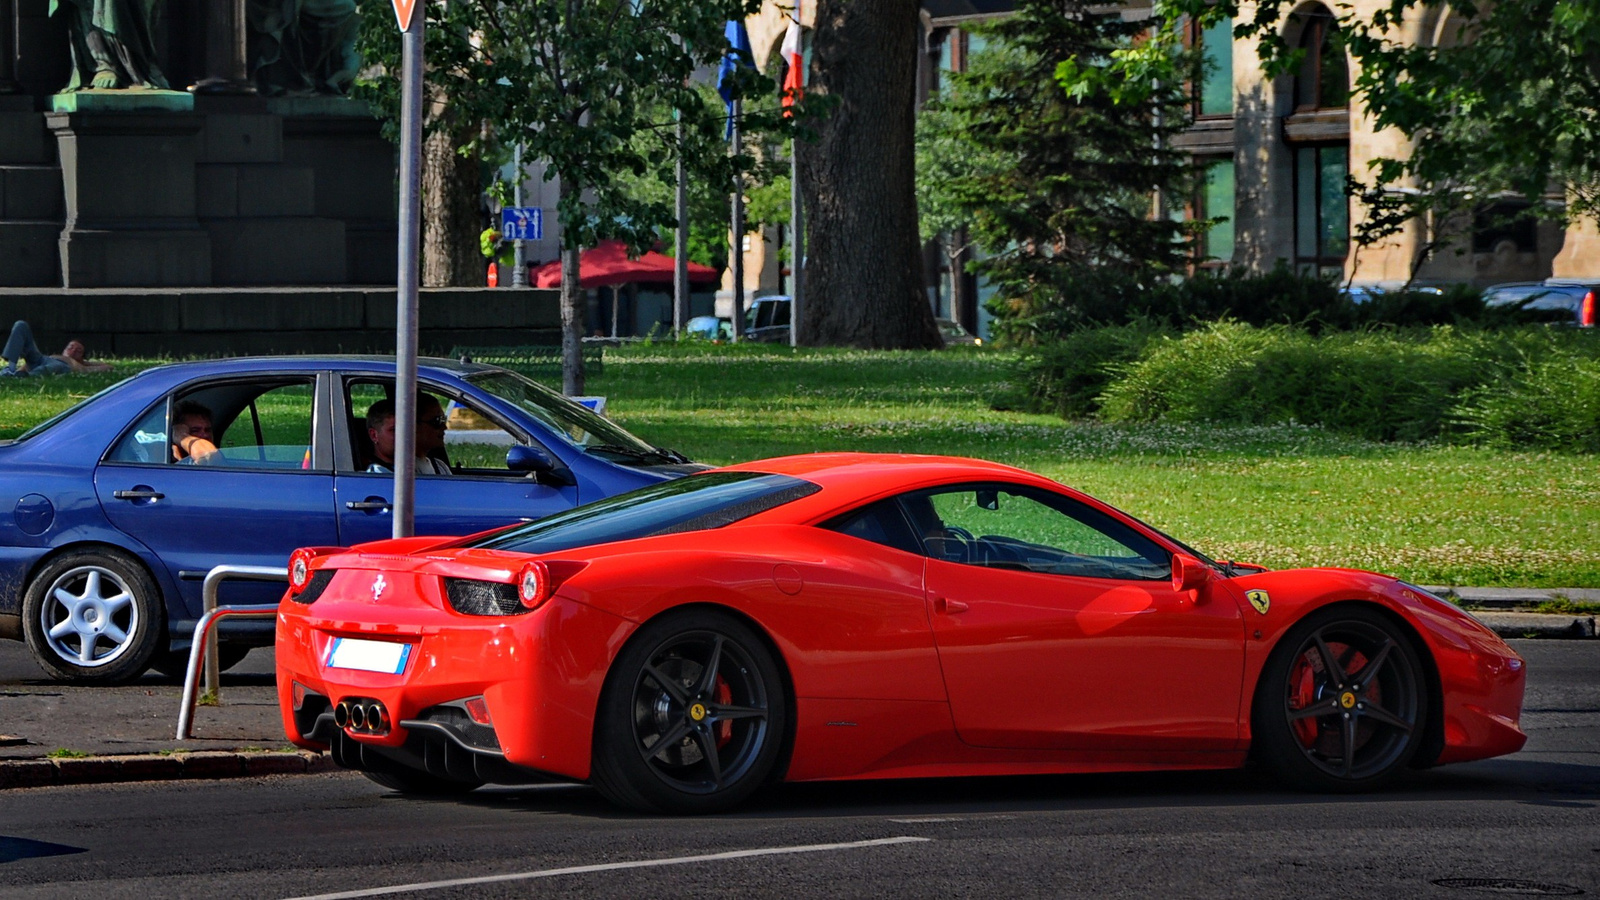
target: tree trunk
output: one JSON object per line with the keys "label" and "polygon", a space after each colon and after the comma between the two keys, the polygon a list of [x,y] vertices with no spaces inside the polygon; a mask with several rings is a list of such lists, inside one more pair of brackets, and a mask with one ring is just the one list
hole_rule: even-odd
{"label": "tree trunk", "polygon": [[[583,395],[585,388],[585,378],[581,342],[584,332],[586,313],[586,298],[580,287],[579,248],[566,243],[567,231],[563,229],[563,246],[561,252],[561,290],[560,303],[562,327],[562,357],[563,393],[568,396]],[[578,186],[562,176],[559,188],[561,209],[569,208],[569,199],[581,193]]]}
{"label": "tree trunk", "polygon": [[425,137],[423,151],[422,186],[423,220],[421,284],[428,287],[483,286],[485,277],[485,262],[480,249],[480,197],[482,193],[480,162],[476,153],[464,157],[458,150],[474,138],[478,129],[474,127],[442,128]]}
{"label": "tree trunk", "polygon": [[835,97],[831,110],[816,124],[817,138],[800,148],[799,162],[806,210],[807,258],[805,265],[806,309],[800,325],[799,342],[806,345],[848,345],[866,348],[934,348],[942,346],[926,296],[914,188],[914,109],[919,25],[918,0],[818,0],[808,95]]}

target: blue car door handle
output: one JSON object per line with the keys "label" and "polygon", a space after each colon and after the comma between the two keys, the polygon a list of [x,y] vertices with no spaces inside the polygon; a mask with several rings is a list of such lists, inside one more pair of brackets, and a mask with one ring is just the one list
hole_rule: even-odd
{"label": "blue car door handle", "polygon": [[144,489],[116,490],[112,493],[114,499],[134,501],[147,500],[157,500],[164,499],[164,493],[145,488]]}
{"label": "blue car door handle", "polygon": [[347,509],[353,510],[372,511],[386,511],[392,508],[391,503],[381,498],[371,498],[361,501],[348,501],[346,504]]}

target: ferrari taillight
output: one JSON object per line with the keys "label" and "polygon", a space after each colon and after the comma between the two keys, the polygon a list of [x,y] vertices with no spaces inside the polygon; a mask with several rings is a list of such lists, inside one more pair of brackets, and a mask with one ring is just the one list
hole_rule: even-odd
{"label": "ferrari taillight", "polygon": [[311,572],[311,564],[316,556],[310,548],[299,548],[291,555],[288,566],[288,576],[291,595],[299,595],[310,582]]}
{"label": "ferrari taillight", "polygon": [[543,562],[535,560],[524,564],[518,576],[517,585],[518,597],[523,606],[530,610],[536,608],[548,599],[552,591],[552,582],[548,568]]}
{"label": "ferrari taillight", "polygon": [[1578,326],[1583,327],[1594,327],[1596,323],[1596,300],[1594,290],[1589,290],[1585,295],[1580,304],[1578,319]]}

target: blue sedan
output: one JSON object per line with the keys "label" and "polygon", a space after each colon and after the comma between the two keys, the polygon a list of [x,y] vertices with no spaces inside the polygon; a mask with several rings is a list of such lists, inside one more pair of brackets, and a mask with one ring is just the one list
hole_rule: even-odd
{"label": "blue sedan", "polygon": [[[0,441],[0,637],[25,640],[42,668],[58,678],[78,683],[119,683],[136,677],[151,665],[169,673],[180,668],[202,608],[202,578],[216,564],[282,566],[296,546],[353,544],[391,536],[393,479],[376,462],[366,418],[371,407],[394,396],[395,361],[376,357],[279,357],[191,362],[152,368],[113,386],[11,441]],[[423,359],[418,386],[448,410],[446,439],[436,451],[439,474],[418,474],[414,498],[417,534],[465,534],[534,518],[704,468],[638,439],[607,419],[514,372],[487,365]],[[271,639],[271,622],[230,625],[221,645],[225,665]],[[241,581],[223,585],[222,603],[273,603],[282,587]],[[177,448],[198,416],[209,420],[216,451],[197,459]]]}

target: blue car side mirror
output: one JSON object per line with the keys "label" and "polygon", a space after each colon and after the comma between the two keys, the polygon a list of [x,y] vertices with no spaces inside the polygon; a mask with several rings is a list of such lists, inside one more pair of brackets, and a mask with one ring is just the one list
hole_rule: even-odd
{"label": "blue car side mirror", "polygon": [[544,448],[520,445],[514,445],[506,453],[506,467],[513,472],[534,474],[540,481],[564,484],[575,483],[570,471]]}

